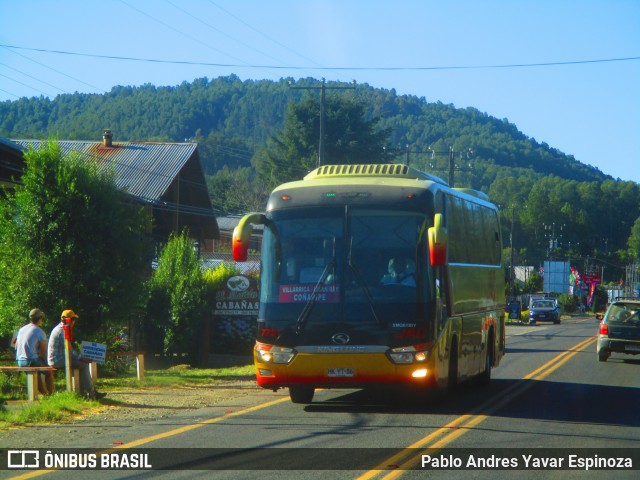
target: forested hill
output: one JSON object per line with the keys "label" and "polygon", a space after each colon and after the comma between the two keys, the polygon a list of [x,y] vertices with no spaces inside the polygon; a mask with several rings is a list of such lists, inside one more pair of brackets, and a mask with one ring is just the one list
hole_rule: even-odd
{"label": "forested hill", "polygon": [[[189,139],[198,141],[205,173],[213,174],[225,165],[231,168],[250,165],[251,158],[257,147],[263,146],[269,136],[281,130],[287,105],[309,95],[320,96],[317,90],[291,88],[289,78],[278,81],[241,81],[236,75],[209,80],[205,78],[173,87],[157,87],[149,84],[138,87],[115,87],[107,94],[65,94],[50,100],[44,97],[0,102],[0,136],[11,138],[57,138],[67,140],[100,140],[104,128],[111,128],[115,141],[182,141]],[[609,178],[597,169],[583,164],[546,144],[528,137],[506,120],[500,120],[472,108],[463,109],[413,96],[399,96],[392,90],[375,89],[365,84],[349,90],[327,90],[327,95],[354,95],[366,105],[368,118],[378,117],[380,128],[391,128],[390,147],[398,150],[398,161],[406,161],[407,155],[411,164],[446,177],[447,154],[450,145],[457,154],[456,163],[459,181],[475,188],[488,189],[493,181],[505,175],[517,177],[525,174],[537,179],[550,175],[579,182],[600,181]],[[318,80],[309,79],[297,82],[296,86],[321,86]],[[474,153],[467,158],[469,148]]]}
{"label": "forested hill", "polygon": [[[455,153],[455,186],[479,189],[488,193],[493,202],[502,207],[504,238],[516,238],[515,255],[508,255],[517,264],[539,265],[550,253],[546,228],[550,225],[560,226],[562,237],[553,253],[557,258],[602,260],[616,283],[622,277],[626,261],[640,261],[640,185],[634,182],[618,181],[545,144],[528,137],[514,125],[472,108],[463,109],[413,96],[398,96],[394,90],[375,89],[367,85],[339,85],[327,83],[327,104],[338,95],[352,97],[364,108],[364,120],[389,135],[384,159],[389,152],[397,154],[396,159],[446,179],[450,146]],[[301,105],[303,100],[319,101],[321,80],[241,81],[236,75],[209,80],[205,78],[173,87],[115,87],[107,94],[75,94],[58,96],[54,100],[35,98],[0,102],[0,138],[57,138],[63,140],[100,140],[105,128],[111,129],[114,141],[197,141],[214,209],[221,214],[263,210],[270,187],[260,168],[274,136],[283,134],[285,117],[290,123],[289,104]],[[327,131],[330,131],[332,117],[327,119]],[[306,145],[311,151],[318,146]]]}

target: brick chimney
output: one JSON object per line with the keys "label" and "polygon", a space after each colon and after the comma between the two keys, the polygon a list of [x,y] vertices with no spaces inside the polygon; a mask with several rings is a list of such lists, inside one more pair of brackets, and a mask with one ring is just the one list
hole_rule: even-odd
{"label": "brick chimney", "polygon": [[103,143],[104,147],[109,148],[113,147],[112,142],[112,134],[110,129],[106,129],[104,130],[103,139]]}

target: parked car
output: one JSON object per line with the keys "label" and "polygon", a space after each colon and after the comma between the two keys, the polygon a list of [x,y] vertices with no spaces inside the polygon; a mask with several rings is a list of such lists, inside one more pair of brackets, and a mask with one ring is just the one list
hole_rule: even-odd
{"label": "parked car", "polygon": [[529,324],[534,324],[540,321],[548,321],[556,324],[560,324],[560,314],[558,306],[555,300],[551,299],[546,299],[542,300],[534,300],[531,304],[529,310]]}
{"label": "parked car", "polygon": [[600,321],[597,345],[597,356],[599,361],[604,362],[608,359],[612,352],[618,353],[635,355],[640,354],[640,299],[622,299],[617,300],[610,304],[604,315],[600,314],[596,316]]}
{"label": "parked car", "polygon": [[513,319],[522,320],[522,309],[521,305],[519,301],[510,301],[507,305],[506,310],[507,316],[508,314],[508,319]]}

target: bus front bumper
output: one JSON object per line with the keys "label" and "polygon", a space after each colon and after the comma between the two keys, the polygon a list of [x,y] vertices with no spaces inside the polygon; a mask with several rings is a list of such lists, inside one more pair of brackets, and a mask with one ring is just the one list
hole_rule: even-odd
{"label": "bus front bumper", "polygon": [[311,385],[317,388],[365,388],[369,386],[394,385],[421,386],[426,387],[435,384],[435,378],[432,362],[416,362],[408,364],[394,364],[384,353],[366,354],[312,354],[298,353],[290,363],[282,364],[261,361],[258,354],[254,352],[256,379],[259,386],[273,390],[294,385]]}

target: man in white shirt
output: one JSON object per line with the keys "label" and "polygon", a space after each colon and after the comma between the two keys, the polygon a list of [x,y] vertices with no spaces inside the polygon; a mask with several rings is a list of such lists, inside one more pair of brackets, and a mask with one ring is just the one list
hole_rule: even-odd
{"label": "man in white shirt", "polygon": [[[24,367],[33,366],[46,366],[47,344],[47,337],[41,327],[44,319],[44,313],[40,310],[35,308],[30,311],[29,317],[30,322],[21,328],[18,332],[15,343],[16,349],[16,359],[18,366]],[[44,395],[52,392],[52,378],[43,373],[39,377],[38,386],[39,392]]]}

